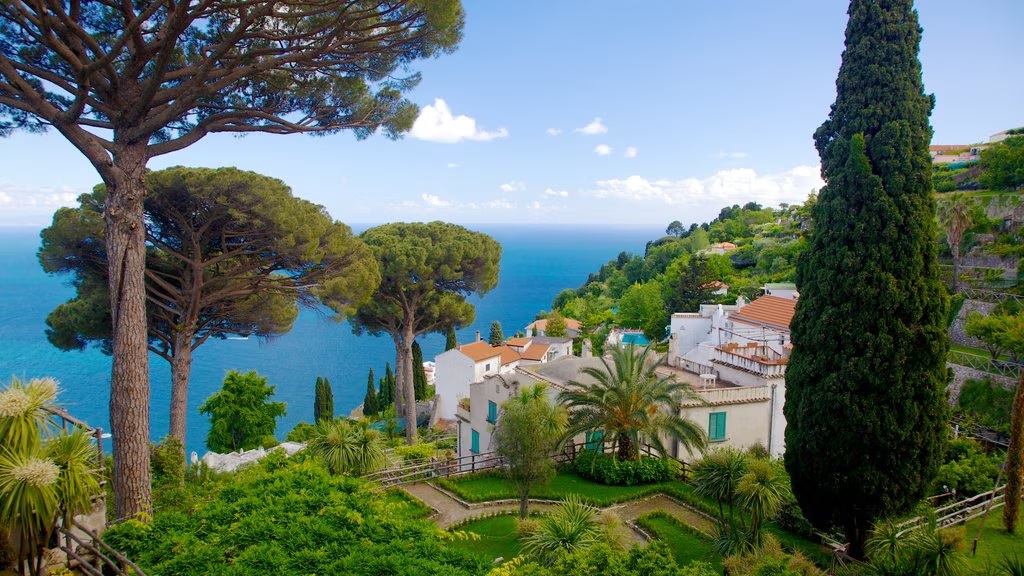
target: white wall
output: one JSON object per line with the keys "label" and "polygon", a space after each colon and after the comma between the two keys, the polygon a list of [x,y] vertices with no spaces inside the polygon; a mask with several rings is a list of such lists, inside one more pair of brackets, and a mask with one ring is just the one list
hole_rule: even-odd
{"label": "white wall", "polygon": [[[726,440],[709,443],[708,450],[713,450],[718,447],[732,447],[743,450],[754,444],[768,445],[770,402],[764,401],[756,401],[747,403],[713,406],[686,407],[681,410],[682,414],[700,427],[707,434],[709,430],[709,415],[714,412],[726,412]],[[693,454],[681,446],[677,447],[677,457],[689,463],[694,463],[702,457],[700,453]]]}
{"label": "white wall", "polygon": [[469,396],[469,384],[475,380],[475,366],[473,360],[458,350],[454,349],[445,352],[435,357],[435,382],[438,405],[438,417],[450,420],[455,418],[458,399]]}

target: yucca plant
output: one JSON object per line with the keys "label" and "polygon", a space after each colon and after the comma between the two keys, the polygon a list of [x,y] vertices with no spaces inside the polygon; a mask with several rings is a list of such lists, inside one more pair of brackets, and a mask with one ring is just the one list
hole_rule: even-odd
{"label": "yucca plant", "polygon": [[584,502],[578,495],[572,494],[565,498],[561,504],[551,513],[540,520],[536,529],[523,540],[522,549],[525,555],[542,563],[550,563],[562,553],[571,553],[589,546],[597,542],[601,533],[597,510]]}
{"label": "yucca plant", "polygon": [[777,514],[787,499],[792,498],[788,477],[780,461],[754,459],[748,463],[748,471],[740,479],[736,488],[738,499],[743,508],[750,512],[751,518],[750,532],[752,541],[757,545],[761,543],[761,529],[763,522]]}
{"label": "yucca plant", "polygon": [[388,462],[379,432],[370,428],[367,421],[353,422],[343,419],[337,420],[323,420],[317,424],[316,432],[307,445],[311,452],[319,456],[333,475],[345,473],[355,476],[360,476],[380,469]]}
{"label": "yucca plant", "polygon": [[76,514],[90,510],[94,496],[100,493],[95,450],[88,435],[80,430],[68,433],[60,429],[48,409],[54,407],[57,394],[57,382],[52,379],[33,379],[26,383],[15,378],[7,388],[0,392],[0,437],[4,438],[4,444],[0,451],[0,525],[18,536],[17,567],[23,574],[27,564],[30,573],[38,574],[42,571],[41,551],[61,518],[67,523]]}

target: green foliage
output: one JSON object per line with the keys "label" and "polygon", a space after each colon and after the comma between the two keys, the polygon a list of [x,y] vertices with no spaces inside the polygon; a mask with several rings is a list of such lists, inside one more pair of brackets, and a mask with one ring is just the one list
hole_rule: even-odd
{"label": "green foliage", "polygon": [[1013,190],[1024,185],[1024,136],[1012,136],[981,151],[981,165],[986,171],[981,180],[982,185],[987,188],[1001,190]]}
{"label": "green foliage", "polygon": [[500,321],[494,320],[491,325],[488,341],[492,346],[500,346],[505,340]]}
{"label": "green foliage", "polygon": [[213,485],[200,487],[204,498],[186,497],[181,504],[158,510],[149,525],[134,521],[122,522],[104,533],[105,541],[124,552],[149,574],[223,574],[231,576],[250,574],[278,574],[282,575],[335,574],[370,575],[391,574],[468,576],[485,573],[490,563],[449,544],[435,524],[422,518],[422,508],[411,506],[406,499],[371,491],[361,480],[329,474],[314,458],[301,463],[287,458],[271,469],[258,465]]}
{"label": "green foliage", "polygon": [[787,553],[776,538],[770,535],[766,535],[761,546],[736,555],[727,557],[723,562],[728,574],[738,576],[824,576],[825,572],[820,569],[812,562],[799,552]]}
{"label": "green foliage", "polygon": [[545,331],[545,336],[556,337],[565,337],[567,328],[564,316],[557,310],[553,310],[551,314],[548,316]]}
{"label": "green foliage", "polygon": [[934,482],[932,491],[936,493],[955,489],[958,498],[973,496],[993,489],[1003,458],[1000,454],[988,455],[975,441],[965,438],[950,441],[946,461],[940,468]]}
{"label": "green foliage", "polygon": [[343,419],[329,421],[318,422],[315,435],[309,440],[308,449],[319,457],[332,474],[345,474],[360,476],[376,471],[385,466],[387,462],[383,443],[378,432],[370,428],[367,421],[354,422]]}
{"label": "green foliage", "polygon": [[625,291],[619,301],[619,310],[616,316],[618,324],[624,327],[642,329],[645,335],[652,341],[659,341],[665,338],[669,317],[662,295],[661,284],[655,280],[644,284],[635,284]]}
{"label": "green foliage", "polygon": [[579,454],[573,463],[573,469],[581,476],[606,485],[639,485],[662,482],[671,479],[673,475],[673,470],[666,459],[647,457],[642,457],[637,460],[621,461],[613,455],[600,453],[596,451],[586,450]]}
{"label": "green foliage", "polygon": [[305,442],[312,438],[316,430],[316,426],[312,424],[304,422],[298,422],[295,426],[286,436],[286,441],[291,442]]}
{"label": "green foliage", "polygon": [[983,315],[972,311],[967,317],[964,327],[966,333],[982,341],[994,361],[1004,352],[1010,352],[1018,356],[1024,355],[1024,314],[1019,313],[1014,315],[1000,314]]}
{"label": "green foliage", "polygon": [[185,474],[185,463],[182,457],[186,448],[178,439],[171,436],[165,436],[159,443],[151,445],[150,452],[150,458],[152,474],[152,479],[154,486],[171,485],[179,485],[184,482]]}
{"label": "green foliage", "polygon": [[636,524],[649,534],[667,545],[678,564],[684,566],[681,572],[685,574],[716,576],[721,573],[721,558],[714,550],[708,536],[672,515],[660,510],[643,515],[636,519]]}
{"label": "green foliage", "polygon": [[947,326],[951,326],[956,319],[967,298],[965,294],[959,293],[960,294],[955,294],[951,297],[949,310],[947,316]]}
{"label": "green foliage", "polygon": [[276,418],[285,415],[286,408],[284,403],[268,401],[274,395],[274,387],[267,384],[267,379],[258,375],[255,370],[243,374],[231,369],[225,377],[222,389],[209,397],[199,409],[200,413],[210,415],[210,429],[207,436],[207,447],[213,452],[226,453],[257,448],[264,436],[273,435],[276,427]]}
{"label": "green foliage", "polygon": [[317,422],[334,419],[334,404],[333,391],[327,378],[317,376],[314,403],[314,421]]}
{"label": "green foliage", "polygon": [[414,396],[417,401],[426,399],[427,389],[427,382],[423,360],[423,355],[422,350],[418,342],[414,341],[411,349],[412,355],[412,369],[414,389]]}
{"label": "green foliage", "polygon": [[895,537],[896,528],[890,521],[877,526],[868,541],[869,563],[867,573],[880,576],[890,576],[928,574],[938,576],[956,576],[967,574],[967,562],[965,557],[959,550],[963,543],[963,532],[936,531],[935,526],[924,526],[902,537]]}
{"label": "green foliage", "polygon": [[516,487],[520,502],[519,518],[526,518],[530,491],[535,486],[546,484],[555,473],[555,467],[551,455],[556,452],[564,434],[567,421],[566,409],[549,401],[547,388],[543,383],[523,388],[502,405],[502,411],[494,432],[497,453],[507,461],[507,474]]}
{"label": "green foliage", "polygon": [[661,454],[669,453],[663,439],[676,440],[689,450],[703,450],[708,442],[704,430],[679,414],[678,404],[685,399],[697,397],[688,385],[673,378],[660,376],[654,371],[657,361],[649,348],[641,350],[631,345],[625,348],[613,348],[610,359],[601,357],[602,368],[585,367],[581,373],[589,378],[587,382],[570,381],[566,389],[559,394],[559,401],[570,410],[570,421],[566,433],[567,437],[586,432],[601,430],[606,442],[610,441],[620,460],[638,459],[640,442],[645,441]]}
{"label": "green foliage", "polygon": [[445,330],[445,335],[446,339],[445,346],[445,351],[453,349],[457,347],[458,343],[454,324],[448,326]]}
{"label": "green foliage", "polygon": [[932,135],[928,119],[934,100],[923,92],[918,51],[921,30],[910,0],[881,3],[865,0],[851,1],[844,56],[837,81],[837,97],[828,118],[814,134],[825,181],[814,210],[814,234],[796,269],[801,296],[791,327],[794,349],[787,368],[785,460],[797,499],[808,519],[818,527],[842,526],[854,557],[861,557],[866,536],[875,519],[906,511],[923,497],[941,462],[948,417],[946,394],[948,336],[945,324],[948,301],[939,276],[929,146]]}
{"label": "green foliage", "polygon": [[434,456],[437,452],[437,446],[432,443],[418,442],[411,445],[405,445],[399,446],[394,449],[394,454],[400,457],[403,462],[422,462]]}
{"label": "green foliage", "polygon": [[367,387],[363,403],[363,415],[369,417],[374,417],[379,413],[380,407],[376,390],[376,383],[372,367],[368,373]]}
{"label": "green foliage", "polygon": [[1011,419],[1011,411],[1015,388],[1007,388],[989,378],[979,380],[967,380],[961,388],[960,394],[957,405],[957,412],[967,416],[970,420],[1003,433],[1008,433]]}
{"label": "green foliage", "polygon": [[719,279],[710,268],[708,259],[704,257],[693,257],[685,260],[677,260],[666,270],[664,284],[664,302],[669,313],[682,312],[696,312],[701,304],[710,303],[713,299],[712,293],[716,289],[711,285],[714,281]]}

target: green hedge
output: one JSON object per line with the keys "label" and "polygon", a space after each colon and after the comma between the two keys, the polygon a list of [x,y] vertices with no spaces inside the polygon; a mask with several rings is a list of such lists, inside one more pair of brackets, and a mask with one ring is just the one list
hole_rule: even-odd
{"label": "green hedge", "polygon": [[576,457],[574,464],[575,472],[581,476],[606,485],[624,485],[629,486],[656,483],[672,479],[672,468],[667,460],[649,457],[643,457],[635,461],[619,461],[617,457],[613,455],[599,453],[595,451],[585,451]]}

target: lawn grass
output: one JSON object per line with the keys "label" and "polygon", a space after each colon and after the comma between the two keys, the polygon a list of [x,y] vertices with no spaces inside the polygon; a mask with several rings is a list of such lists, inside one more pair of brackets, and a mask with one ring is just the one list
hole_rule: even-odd
{"label": "lawn grass", "polygon": [[459,531],[475,533],[480,536],[480,540],[465,540],[457,539],[452,542],[454,546],[459,547],[484,557],[489,561],[501,557],[507,560],[517,556],[520,550],[520,545],[516,527],[516,516],[512,514],[505,514],[471,521],[459,527]]}
{"label": "lawn grass", "polygon": [[394,515],[406,519],[419,519],[426,518],[431,515],[432,510],[417,499],[413,498],[401,489],[391,489],[378,497],[386,505],[392,505],[389,512]]}
{"label": "lawn grass", "polygon": [[965,537],[965,553],[970,567],[976,571],[992,566],[997,566],[1006,556],[1011,558],[1015,555],[1024,561],[1024,528],[1018,519],[1018,529],[1016,535],[1011,535],[1005,531],[1002,515],[1002,508],[989,512],[984,523],[984,529],[978,542],[975,556],[971,556],[971,548],[973,540],[977,537],[982,518],[977,518],[967,523]]}
{"label": "lawn grass", "polygon": [[680,524],[678,520],[669,517],[663,513],[655,512],[638,518],[636,521],[643,529],[656,538],[667,544],[678,565],[683,566],[695,561],[702,561],[710,563],[716,571],[721,570],[721,556],[716,552],[708,539]]}
{"label": "lawn grass", "polygon": [[832,561],[832,557],[830,552],[827,547],[809,540],[799,535],[789,532],[773,522],[769,522],[764,525],[764,531],[771,534],[778,539],[784,549],[788,552],[792,552],[796,551],[801,553],[820,567],[826,568],[830,566]]}
{"label": "lawn grass", "polygon": [[[549,500],[560,500],[571,494],[579,495],[585,502],[595,506],[604,507],[654,494],[669,493],[673,490],[687,490],[688,486],[680,481],[673,481],[637,486],[612,486],[601,484],[585,479],[570,472],[560,472],[545,486],[540,486],[531,491],[531,498]],[[439,486],[452,492],[467,502],[483,502],[518,498],[514,485],[501,474],[489,473],[482,474],[459,477],[453,480],[442,479],[436,481]]]}

